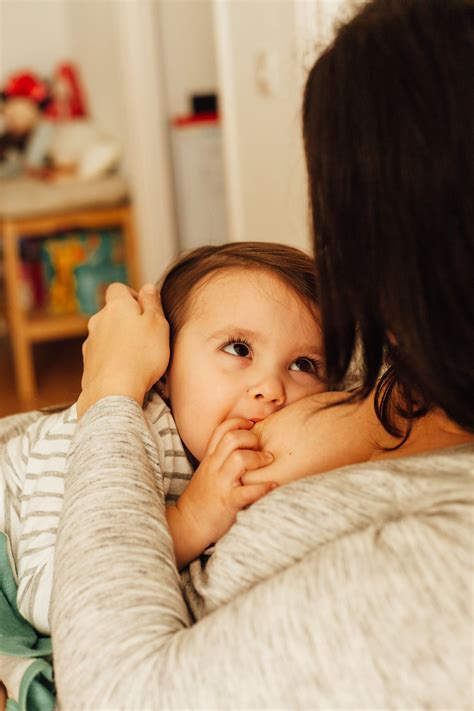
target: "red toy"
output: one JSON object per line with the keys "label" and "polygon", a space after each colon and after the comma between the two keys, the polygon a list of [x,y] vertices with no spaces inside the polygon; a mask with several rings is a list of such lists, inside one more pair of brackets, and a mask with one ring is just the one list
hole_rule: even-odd
{"label": "red toy", "polygon": [[0,101],[2,105],[3,131],[0,136],[0,162],[9,159],[10,155],[21,153],[26,149],[28,140],[39,120],[41,112],[45,110],[50,100],[50,96],[48,86],[31,72],[24,71],[12,75],[0,93]]}
{"label": "red toy", "polygon": [[45,108],[50,99],[50,95],[48,87],[46,83],[42,81],[32,73],[28,71],[24,71],[12,75],[4,88],[0,93],[0,98],[4,101],[8,99],[19,98],[26,98],[37,104],[38,108]]}
{"label": "red toy", "polygon": [[47,118],[54,120],[67,120],[86,117],[88,113],[84,96],[84,92],[79,77],[79,72],[76,66],[71,63],[62,63],[57,68],[53,77],[51,90],[52,94],[52,100],[49,105],[46,112]]}

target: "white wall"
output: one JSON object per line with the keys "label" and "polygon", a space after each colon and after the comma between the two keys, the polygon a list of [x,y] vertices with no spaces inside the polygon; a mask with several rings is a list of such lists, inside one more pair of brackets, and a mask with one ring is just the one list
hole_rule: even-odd
{"label": "white wall", "polygon": [[70,38],[70,57],[79,64],[92,118],[99,126],[116,137],[123,143],[126,135],[126,129],[124,117],[125,99],[119,67],[120,53],[117,35],[116,18],[113,5],[109,0],[70,0],[67,4],[67,16]]}
{"label": "white wall", "polygon": [[[0,81],[16,69],[28,64],[39,73],[50,74],[58,60],[73,58],[79,62],[94,118],[123,141],[129,156],[129,171],[136,202],[144,279],[154,279],[161,265],[172,256],[176,244],[166,140],[167,115],[186,112],[188,91],[213,91],[217,83],[224,115],[223,127],[226,141],[227,186],[233,239],[275,240],[309,248],[306,202],[306,181],[302,150],[300,113],[303,75],[302,64],[313,59],[313,24],[315,43],[329,39],[333,17],[352,3],[348,0],[0,0]],[[276,86],[269,94],[263,93],[256,80],[257,63],[266,50],[275,66]],[[211,9],[214,13],[216,53],[210,28]],[[162,76],[161,62],[166,66]]]}
{"label": "white wall", "polygon": [[0,0],[0,80],[2,84],[12,72],[29,66],[36,73],[50,77],[59,61],[74,60],[79,66],[91,114],[96,123],[107,132],[117,137],[124,147],[125,165],[134,199],[142,279],[153,281],[176,250],[169,181],[166,168],[161,128],[165,111],[161,96],[159,71],[156,8],[156,0]]}
{"label": "white wall", "polygon": [[155,0],[140,0],[140,2],[115,2],[120,60],[116,73],[124,84],[128,151],[130,167],[130,179],[139,234],[142,281],[155,281],[176,253],[176,229],[173,203],[168,141],[166,103],[164,98],[163,77],[159,48],[157,6]]}
{"label": "white wall", "polygon": [[[310,68],[318,52],[332,37],[334,21],[354,3],[350,0],[214,0],[218,69],[220,77],[225,138],[228,194],[232,239],[276,241],[292,244],[304,249],[310,248],[306,179],[302,142],[301,109],[305,70]],[[261,86],[262,60],[265,80],[265,60],[268,68],[267,78],[274,81],[274,89],[265,93]]]}
{"label": "white wall", "polygon": [[72,60],[78,63],[92,117],[99,125],[119,139],[123,139],[125,128],[123,120],[123,93],[121,89],[120,77],[117,72],[118,52],[114,20],[113,5],[109,0],[0,0],[0,81],[2,85],[12,72],[28,68],[43,77],[50,78],[59,62],[66,60]]}
{"label": "white wall", "polygon": [[[305,202],[305,183],[300,124],[301,89],[295,62],[295,3],[291,0],[235,0],[215,3],[218,47],[218,61],[222,97],[232,235],[233,239],[276,241],[308,247]],[[267,93],[259,86],[257,71],[265,71],[266,55],[270,82],[273,78],[275,86]]]}
{"label": "white wall", "polygon": [[0,82],[2,86],[6,79],[12,72],[24,69],[30,69],[41,76],[49,76],[57,62],[69,56],[70,44],[69,25],[67,15],[67,3],[63,0],[0,0]]}
{"label": "white wall", "polygon": [[214,48],[212,0],[159,0],[158,5],[160,38],[163,62],[167,109],[169,116],[190,113],[189,96],[194,93],[211,93],[217,91],[217,81],[216,60]]}

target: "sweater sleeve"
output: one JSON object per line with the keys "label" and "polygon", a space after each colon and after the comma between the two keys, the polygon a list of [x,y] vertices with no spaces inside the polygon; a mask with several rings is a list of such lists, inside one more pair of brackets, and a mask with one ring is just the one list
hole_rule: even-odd
{"label": "sweater sleeve", "polygon": [[433,589],[424,576],[426,552],[432,551],[435,516],[425,521],[414,516],[365,528],[322,545],[300,561],[260,583],[193,625],[184,602],[166,523],[163,496],[150,471],[140,433],[143,427],[142,411],[132,400],[107,397],[89,410],[77,429],[67,477],[63,514],[57,541],[52,621],[56,680],[60,706],[67,709],[225,708],[470,708],[471,700],[469,679],[470,635],[465,623],[469,591],[458,574],[462,552],[450,546],[451,556],[430,553],[440,584]]}

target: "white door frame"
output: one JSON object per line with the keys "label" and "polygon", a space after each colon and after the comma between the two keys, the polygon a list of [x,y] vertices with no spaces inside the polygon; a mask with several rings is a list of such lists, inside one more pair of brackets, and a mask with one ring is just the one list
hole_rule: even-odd
{"label": "white door frame", "polygon": [[[235,2],[252,2],[252,0],[213,0],[213,17],[219,91],[219,103],[222,116],[222,129],[227,208],[228,212],[229,237],[230,241],[241,241],[249,237],[246,233],[244,200],[242,192],[243,180],[241,165],[241,158],[239,154],[237,96],[235,86],[237,73],[236,64],[239,60],[239,53],[232,43],[231,11]],[[293,0],[294,14],[293,27],[288,28],[292,36],[295,76],[295,80],[300,85],[302,94],[308,63],[313,63],[315,58],[315,36],[320,25],[323,12],[322,0]],[[302,223],[306,223],[306,212],[302,203]]]}
{"label": "white door frame", "polygon": [[213,0],[213,15],[215,50],[217,67],[219,102],[219,109],[221,117],[222,143],[224,167],[228,230],[229,241],[241,241],[245,240],[244,215],[241,190],[242,180],[238,152],[236,112],[235,108],[236,94],[234,86],[235,74],[234,63],[236,59],[233,50],[229,28],[229,0]]}
{"label": "white door frame", "polygon": [[177,237],[170,153],[167,128],[167,116],[163,80],[163,72],[159,39],[159,19],[156,2],[152,0],[124,0],[114,3],[119,61],[117,76],[123,84],[125,112],[127,165],[134,204],[140,254],[141,280],[153,282],[176,255],[177,247]]}

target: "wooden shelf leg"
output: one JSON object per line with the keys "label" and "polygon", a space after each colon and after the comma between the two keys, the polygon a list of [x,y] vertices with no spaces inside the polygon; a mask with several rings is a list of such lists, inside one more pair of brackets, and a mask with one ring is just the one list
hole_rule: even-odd
{"label": "wooden shelf leg", "polygon": [[19,244],[20,236],[16,231],[14,221],[5,221],[3,225],[4,258],[5,270],[5,283],[7,302],[7,315],[13,353],[16,383],[19,396],[25,405],[32,405],[36,394],[36,389],[32,351],[32,347],[27,336],[25,320],[20,301],[20,265]]}
{"label": "wooden shelf leg", "polygon": [[17,391],[22,402],[27,406],[32,407],[36,396],[36,387],[33,358],[32,351],[32,347],[28,340],[18,334],[12,334],[12,344],[16,381]]}
{"label": "wooden shelf leg", "polygon": [[130,207],[125,207],[122,212],[122,220],[121,224],[125,250],[129,285],[135,289],[139,289],[141,285],[140,272],[138,265],[138,248],[134,223],[133,212]]}

